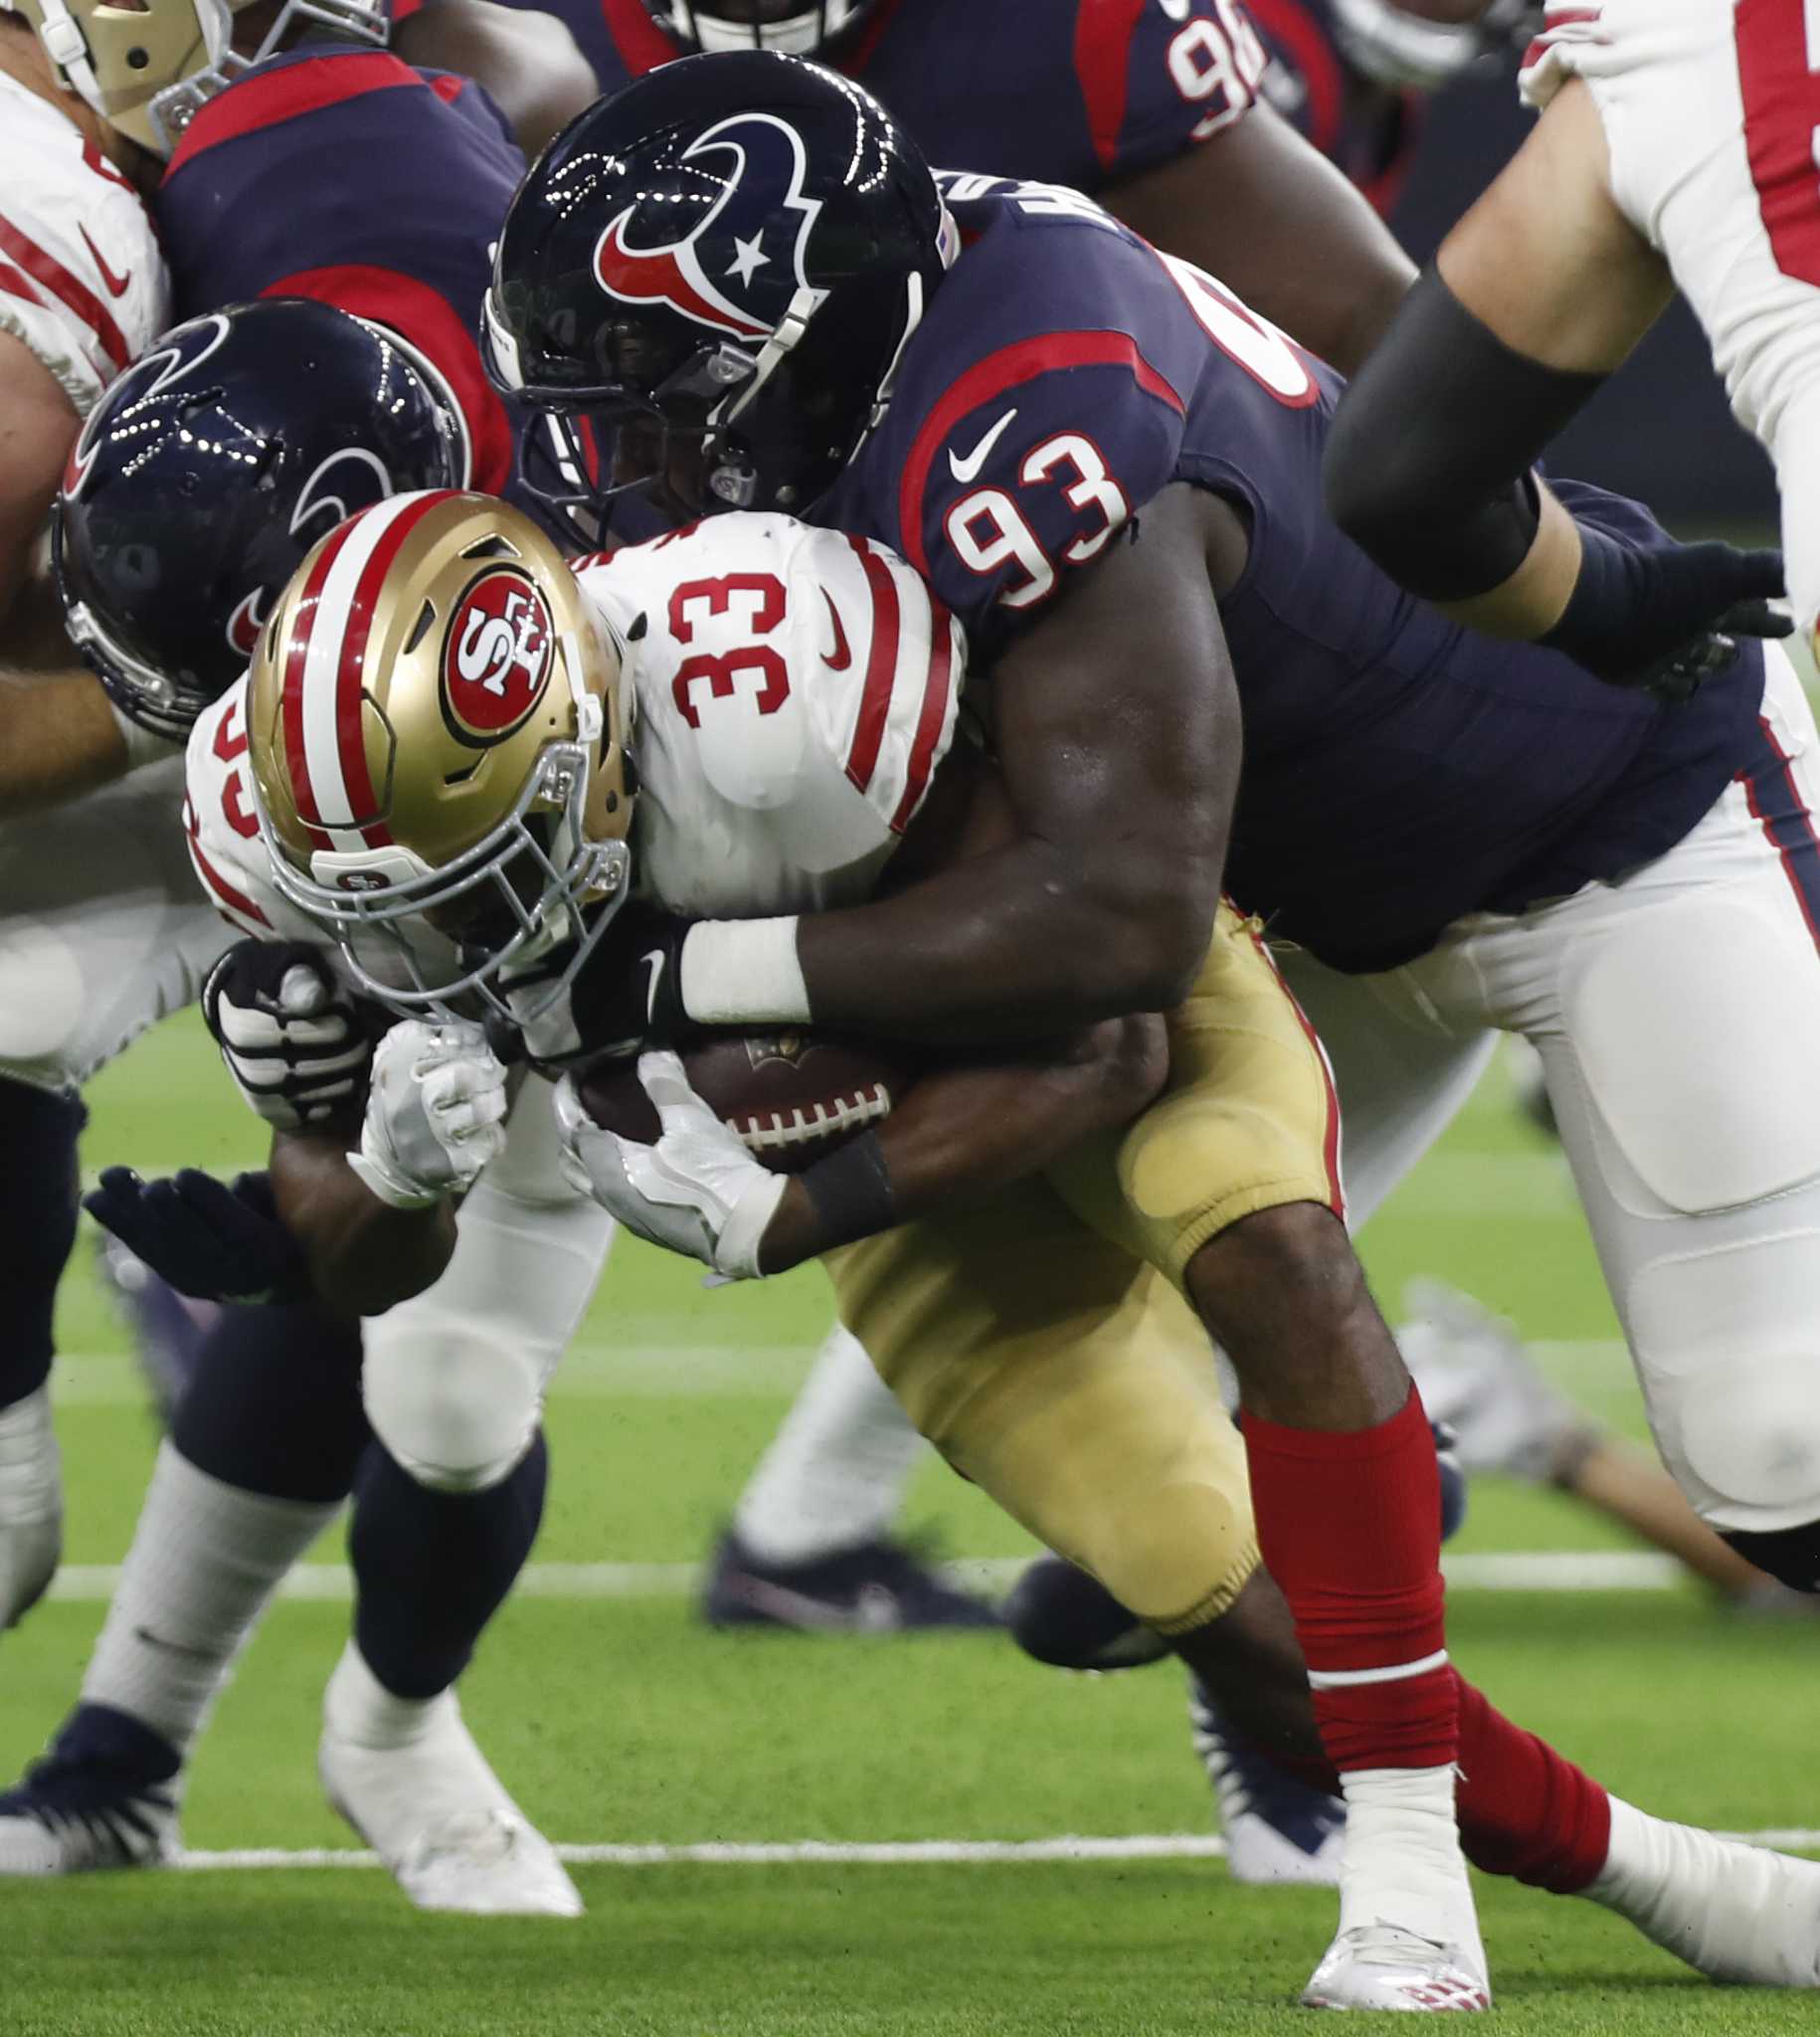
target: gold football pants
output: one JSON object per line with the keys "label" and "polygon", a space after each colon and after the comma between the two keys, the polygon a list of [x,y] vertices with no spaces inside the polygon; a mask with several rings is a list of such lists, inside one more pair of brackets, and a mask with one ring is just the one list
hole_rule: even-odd
{"label": "gold football pants", "polygon": [[1219,1400],[1208,1338],[1175,1288],[1198,1247],[1246,1214],[1300,1201],[1339,1205],[1337,1109],[1322,1052],[1249,924],[1222,906],[1207,960],[1190,996],[1170,1018],[1171,1073],[1163,1095],[1134,1124],[1083,1144],[1041,1179],[828,1255],[841,1315],[924,1435],[1039,1540],[1095,1576],[1133,1611],[1164,1632],[1185,1631],[1226,1610],[1258,1564],[1241,1443]]}

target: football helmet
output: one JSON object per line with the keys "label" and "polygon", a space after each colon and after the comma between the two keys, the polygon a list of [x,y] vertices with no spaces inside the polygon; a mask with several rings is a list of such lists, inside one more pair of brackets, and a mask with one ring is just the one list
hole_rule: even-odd
{"label": "football helmet", "polygon": [[873,9],[876,0],[819,0],[819,4],[802,5],[800,0],[645,0],[647,11],[677,41],[687,47],[709,52],[761,49],[808,57],[857,26]]}
{"label": "football helmet", "polygon": [[1335,34],[1348,64],[1374,82],[1387,88],[1433,92],[1474,65],[1525,39],[1542,14],[1537,0],[1490,0],[1474,20],[1454,23],[1426,19],[1389,0],[1332,0]]}
{"label": "football helmet", "polygon": [[234,15],[255,4],[255,0],[0,0],[0,11],[16,12],[35,29],[61,80],[121,135],[159,155],[169,155],[195,110],[246,69],[282,49],[298,26],[311,21],[352,39],[385,46],[389,33],[387,0],[285,0],[254,54],[243,56],[233,50]]}
{"label": "football helmet", "polygon": [[794,56],[749,52],[687,58],[655,70],[579,116],[548,146],[515,196],[503,227],[483,315],[486,362],[497,387],[547,414],[558,453],[540,472],[532,434],[524,480],[584,546],[595,545],[616,493],[652,484],[687,516],[730,507],[804,510],[829,485],[887,405],[895,366],[958,243],[929,165],[884,109],[853,82]]}
{"label": "football helmet", "polygon": [[[473,1017],[476,1005],[514,1022],[533,1019],[564,993],[628,892],[632,796],[625,750],[632,689],[622,686],[622,648],[552,542],[517,509],[472,491],[429,490],[396,497],[360,512],[315,545],[279,599],[253,659],[246,719],[258,822],[278,891],[336,943],[361,986],[399,1013]],[[505,976],[537,986],[508,1009],[500,984]]]}
{"label": "football helmet", "polygon": [[352,512],[406,489],[461,486],[468,478],[468,446],[458,404],[431,363],[384,330],[316,300],[273,298],[207,315],[172,329],[113,383],[83,428],[53,511],[53,557],[70,637],[122,712],[159,734],[180,739],[199,713],[244,671],[277,595],[311,545]]}

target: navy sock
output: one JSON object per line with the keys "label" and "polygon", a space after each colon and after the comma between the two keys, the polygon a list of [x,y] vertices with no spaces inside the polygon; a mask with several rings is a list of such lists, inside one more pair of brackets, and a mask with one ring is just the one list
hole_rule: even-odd
{"label": "navy sock", "polygon": [[6,1298],[0,1314],[0,1409],[21,1400],[45,1384],[53,1359],[53,1315],[58,1283],[75,1244],[79,1182],[77,1144],[87,1114],[79,1098],[72,1092],[54,1093],[0,1077],[0,1150],[8,1163],[0,1173],[0,1294]]}
{"label": "navy sock", "polygon": [[541,1429],[528,1454],[504,1481],[480,1493],[445,1493],[421,1486],[376,1441],[360,1465],[348,1548],[356,1581],[355,1638],[366,1663],[380,1683],[401,1699],[428,1699],[450,1687],[467,1666],[481,1632],[509,1591],[532,1549],[541,1520],[547,1475],[547,1449]]}
{"label": "navy sock", "polygon": [[172,1441],[192,1466],[238,1489],[284,1500],[330,1504],[348,1495],[370,1435],[360,1390],[361,1342],[358,1324],[307,1303],[256,1307],[228,1306],[204,1342],[172,1422]]}

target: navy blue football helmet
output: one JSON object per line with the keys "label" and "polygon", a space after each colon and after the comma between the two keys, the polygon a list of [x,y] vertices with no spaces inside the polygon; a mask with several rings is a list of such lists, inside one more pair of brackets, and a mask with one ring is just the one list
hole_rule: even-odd
{"label": "navy blue football helmet", "polygon": [[555,454],[539,467],[540,432],[528,439],[523,480],[583,546],[597,544],[614,495],[648,487],[674,515],[748,506],[800,512],[825,491],[883,410],[897,361],[955,251],[955,231],[924,157],[880,105],[850,80],[795,57],[751,52],[691,57],[659,68],[583,113],[550,143],[515,196],[502,231],[483,318],[487,368],[499,389],[545,413]]}
{"label": "navy blue football helmet", "polygon": [[664,30],[685,47],[710,52],[762,49],[806,56],[814,55],[858,26],[873,10],[877,0],[821,0],[805,6],[802,0],[645,0],[647,10]]}
{"label": "navy blue football helmet", "polygon": [[53,556],[70,637],[121,711],[161,735],[180,740],[197,716],[244,672],[272,605],[311,546],[345,517],[401,490],[464,486],[470,460],[457,402],[432,366],[389,332],[316,300],[273,298],[205,315],[170,330],[111,386],[81,432],[53,515]]}

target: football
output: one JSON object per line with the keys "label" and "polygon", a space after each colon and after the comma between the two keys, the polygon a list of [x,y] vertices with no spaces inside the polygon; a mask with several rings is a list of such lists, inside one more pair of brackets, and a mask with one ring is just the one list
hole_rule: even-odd
{"label": "football", "polygon": [[[886,1116],[905,1093],[913,1077],[910,1054],[889,1045],[811,1031],[743,1032],[728,1029],[682,1048],[680,1055],[694,1089],[766,1166],[780,1173],[796,1173]],[[636,1059],[624,1058],[594,1064],[577,1078],[578,1098],[596,1123],[624,1137],[652,1144],[660,1133],[655,1111],[637,1077]]]}

